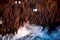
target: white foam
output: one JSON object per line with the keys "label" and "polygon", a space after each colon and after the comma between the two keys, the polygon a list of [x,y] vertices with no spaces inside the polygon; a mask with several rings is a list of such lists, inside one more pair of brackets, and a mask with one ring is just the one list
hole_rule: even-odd
{"label": "white foam", "polygon": [[33,9],[33,12],[37,12],[37,9]]}
{"label": "white foam", "polygon": [[21,1],[18,1],[19,4],[21,4]]}
{"label": "white foam", "polygon": [[[38,36],[44,39],[45,38],[51,39],[51,36],[53,36],[56,37],[57,35],[55,35],[53,34],[49,36],[47,33],[47,32],[48,31],[47,28],[44,29],[44,31],[42,31],[43,27],[42,26],[38,26],[38,25],[33,24],[31,25],[31,24],[29,24],[29,21],[27,23],[24,24],[23,28],[21,25],[20,28],[18,30],[17,33],[15,33],[15,34],[11,40],[16,40],[17,39],[18,40],[18,39],[21,39],[22,40],[24,39],[24,40],[33,40],[34,38]],[[59,36],[60,34],[58,34],[58,32],[57,33]],[[6,36],[4,38],[6,38]],[[39,38],[39,40],[41,39]],[[53,33],[54,33],[54,32]],[[59,37],[60,37],[60,36]]]}
{"label": "white foam", "polygon": [[0,20],[0,24],[2,24],[2,20]]}
{"label": "white foam", "polygon": [[15,1],[15,4],[17,4],[17,1]]}
{"label": "white foam", "polygon": [[[24,26],[19,28],[17,34],[16,33],[13,39],[17,38],[15,39],[17,39],[21,38],[30,34],[32,34],[32,36],[37,35],[40,35],[42,37],[43,34],[42,29],[42,25],[41,27],[34,25],[30,25],[28,21],[27,24],[26,22]],[[38,33],[39,34],[37,34],[37,33]]]}

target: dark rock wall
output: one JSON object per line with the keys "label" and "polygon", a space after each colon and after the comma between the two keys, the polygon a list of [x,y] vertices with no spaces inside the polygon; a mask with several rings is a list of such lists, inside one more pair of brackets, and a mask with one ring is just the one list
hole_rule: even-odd
{"label": "dark rock wall", "polygon": [[[2,35],[9,33],[13,33],[17,31],[20,25],[21,26],[22,25],[23,27],[24,23],[27,23],[25,22],[30,21],[30,25],[32,23],[39,25],[42,25],[44,27],[48,27],[49,29],[49,31],[51,31],[56,28],[57,24],[60,24],[60,12],[59,5],[60,5],[58,1],[56,0],[39,0],[41,1],[37,0],[21,0],[22,3],[20,4],[14,4],[14,0],[9,1],[7,3],[7,1],[2,3],[0,6],[0,9],[2,13],[3,13],[2,18],[3,23],[1,28],[0,31],[1,29],[0,33],[2,33]],[[37,12],[34,12],[31,10],[35,8],[39,9],[38,10]],[[2,5],[3,5],[3,6],[2,7]]]}

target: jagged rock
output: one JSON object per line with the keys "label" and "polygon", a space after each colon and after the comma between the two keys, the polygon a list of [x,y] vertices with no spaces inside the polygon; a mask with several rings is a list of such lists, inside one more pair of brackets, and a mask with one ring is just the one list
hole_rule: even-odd
{"label": "jagged rock", "polygon": [[[60,24],[60,16],[59,18],[60,12],[59,11],[60,9],[58,10],[57,0],[45,0],[47,1],[42,0],[38,1],[40,0],[33,0],[27,1],[29,0],[22,0],[24,1],[21,0],[22,3],[20,4],[14,4],[15,0],[9,0],[8,3],[4,4],[3,7],[0,7],[1,8],[3,9],[2,22],[3,22],[2,25],[2,29],[1,27],[2,33],[1,31],[2,34],[13,33],[17,31],[20,25],[21,26],[22,25],[23,27],[24,23],[28,22],[26,21],[30,21],[30,23],[31,23],[44,26],[45,28],[45,26],[49,28],[49,31],[54,30],[52,29],[56,29],[54,28],[58,25],[56,25],[57,23]],[[35,8],[37,9],[37,12],[33,12],[32,9]],[[20,0],[18,0],[18,1],[19,1]],[[31,5],[31,3],[32,3],[32,4]],[[33,6],[33,4],[34,4],[34,5]]]}

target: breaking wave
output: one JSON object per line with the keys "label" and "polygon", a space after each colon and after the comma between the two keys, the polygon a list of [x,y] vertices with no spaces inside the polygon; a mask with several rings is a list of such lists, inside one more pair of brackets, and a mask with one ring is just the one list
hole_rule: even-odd
{"label": "breaking wave", "polygon": [[[60,27],[56,28],[58,30],[52,31],[52,33],[50,35],[47,33],[48,29],[46,27],[43,32],[42,28],[43,30],[43,28],[44,27],[33,24],[29,24],[29,22],[28,22],[24,24],[24,26],[19,28],[17,32],[17,34],[16,32],[14,36],[13,34],[8,35],[8,34],[2,37],[3,40],[60,40]],[[1,36],[0,35],[0,37],[1,37]]]}

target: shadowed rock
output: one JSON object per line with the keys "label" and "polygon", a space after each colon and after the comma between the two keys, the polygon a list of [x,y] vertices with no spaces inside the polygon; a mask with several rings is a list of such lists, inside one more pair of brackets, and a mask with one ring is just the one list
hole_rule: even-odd
{"label": "shadowed rock", "polygon": [[[21,4],[14,4],[15,0],[12,0],[10,1],[10,0],[8,1],[8,3],[4,4],[4,7],[0,7],[3,8],[2,22],[3,22],[1,29],[2,30],[2,32],[1,31],[2,35],[9,33],[10,34],[10,33],[13,33],[14,34],[14,32],[17,32],[18,28],[19,28],[19,26],[21,26],[21,25],[24,26],[24,23],[26,23],[27,21],[30,21],[30,24],[37,24],[37,25],[42,25],[43,27],[46,27],[49,28],[48,30],[49,30],[49,32],[55,29],[58,24],[60,24],[60,9],[58,9],[58,7],[59,5],[57,5],[57,0],[46,0],[46,1],[42,0],[39,1],[39,0],[34,0],[34,1],[32,0],[29,1],[28,0],[23,1],[21,0],[22,3]],[[32,11],[33,8],[35,8],[39,11],[35,12]],[[33,3],[31,4],[31,3]],[[59,4],[59,3],[58,3]],[[3,4],[2,4],[3,5]],[[2,10],[2,9],[1,10]]]}

